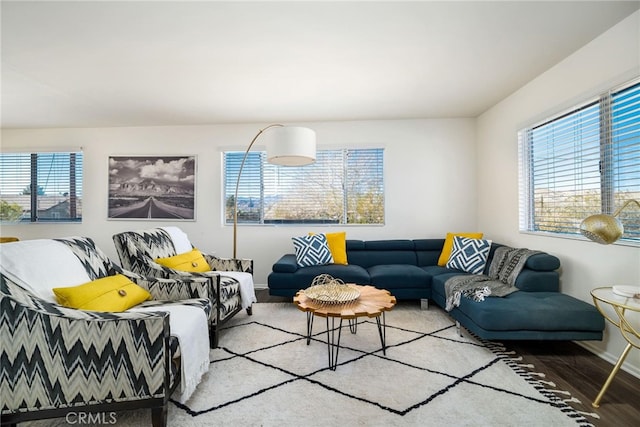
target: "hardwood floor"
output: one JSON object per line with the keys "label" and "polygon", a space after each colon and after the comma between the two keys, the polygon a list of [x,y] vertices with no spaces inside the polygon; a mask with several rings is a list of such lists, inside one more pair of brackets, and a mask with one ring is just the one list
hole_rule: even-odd
{"label": "hardwood floor", "polygon": [[[569,392],[573,398],[578,398],[582,403],[568,403],[576,409],[587,414],[597,414],[600,418],[584,415],[596,427],[628,427],[640,425],[640,379],[620,369],[602,400],[599,408],[592,408],[591,403],[597,395],[612,369],[613,365],[573,342],[537,341],[504,341],[505,346],[524,358],[522,364],[530,364],[534,366],[534,371],[545,374],[544,381],[550,381],[556,384],[556,390]],[[290,302],[291,298],[270,296],[267,289],[257,289],[256,294],[259,302]],[[632,349],[628,357],[637,357],[638,349]]]}

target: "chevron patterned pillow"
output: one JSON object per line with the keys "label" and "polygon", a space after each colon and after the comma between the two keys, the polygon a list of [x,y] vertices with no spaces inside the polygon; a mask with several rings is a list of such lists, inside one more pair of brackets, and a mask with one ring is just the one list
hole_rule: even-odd
{"label": "chevron patterned pillow", "polygon": [[459,236],[454,236],[451,255],[445,267],[461,270],[473,274],[482,274],[485,268],[492,241],[490,240],[476,239]]}
{"label": "chevron patterned pillow", "polygon": [[298,266],[303,267],[328,264],[334,262],[330,251],[328,245],[326,236],[323,234],[313,234],[315,235],[310,235],[292,238],[296,255],[296,259]]}

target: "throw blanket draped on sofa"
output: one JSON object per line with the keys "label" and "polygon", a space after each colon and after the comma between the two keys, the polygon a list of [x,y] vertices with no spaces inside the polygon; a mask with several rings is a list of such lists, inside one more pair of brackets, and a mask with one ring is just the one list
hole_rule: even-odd
{"label": "throw blanket draped on sofa", "polygon": [[513,248],[504,246],[497,249],[490,265],[488,275],[459,275],[451,277],[445,282],[446,304],[445,311],[450,311],[455,307],[459,306],[461,295],[477,301],[483,301],[485,297],[491,295],[499,297],[505,296],[518,290],[515,286],[515,282],[519,274],[529,257],[540,252],[522,248]]}

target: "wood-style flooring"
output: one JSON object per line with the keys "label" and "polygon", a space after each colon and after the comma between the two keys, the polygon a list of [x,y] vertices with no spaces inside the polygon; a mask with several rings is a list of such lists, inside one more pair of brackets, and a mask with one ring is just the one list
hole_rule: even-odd
{"label": "wood-style flooring", "polygon": [[[583,404],[569,403],[572,407],[581,412],[598,414],[599,418],[584,415],[595,427],[630,427],[640,426],[640,379],[624,371],[619,371],[602,400],[599,408],[593,408],[591,404],[611,372],[613,365],[573,342],[539,341],[504,341],[505,346],[524,358],[522,364],[532,364],[535,372],[546,374],[543,380],[555,383],[557,390],[566,391],[574,398],[580,400]],[[291,298],[278,297],[269,295],[268,289],[257,289],[256,293],[259,302],[290,302]],[[637,357],[638,349],[632,349],[628,357]]]}

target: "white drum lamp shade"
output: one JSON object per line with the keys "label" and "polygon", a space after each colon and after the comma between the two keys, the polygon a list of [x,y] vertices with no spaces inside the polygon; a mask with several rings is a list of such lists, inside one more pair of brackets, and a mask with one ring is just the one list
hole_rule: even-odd
{"label": "white drum lamp shade", "polygon": [[272,128],[262,136],[265,141],[267,156],[267,161],[272,164],[287,166],[301,166],[310,164],[315,162],[316,154],[316,133],[311,129],[303,127],[294,127],[284,126]]}

